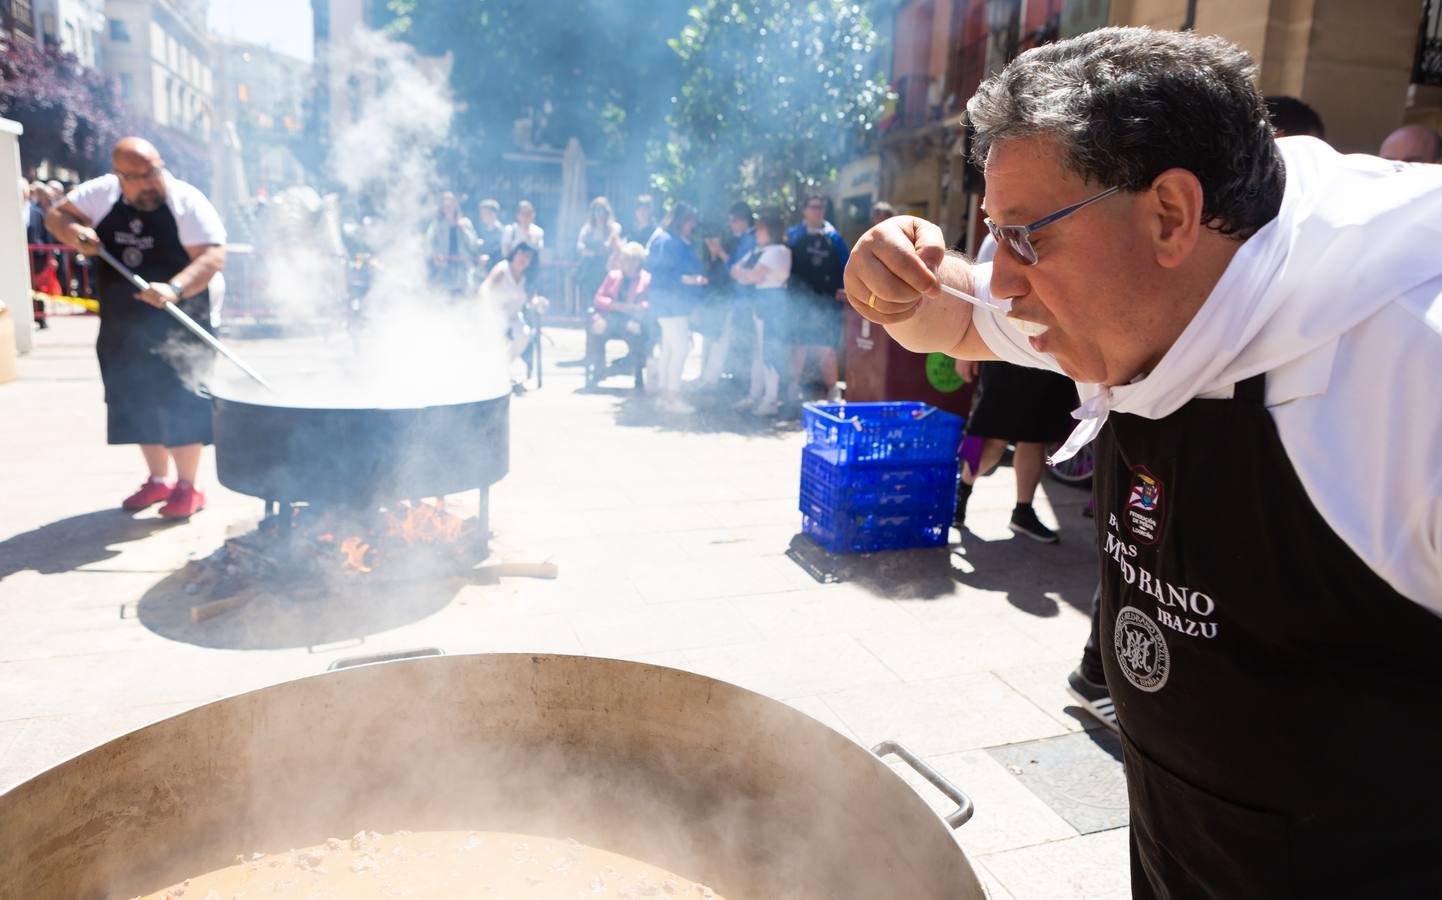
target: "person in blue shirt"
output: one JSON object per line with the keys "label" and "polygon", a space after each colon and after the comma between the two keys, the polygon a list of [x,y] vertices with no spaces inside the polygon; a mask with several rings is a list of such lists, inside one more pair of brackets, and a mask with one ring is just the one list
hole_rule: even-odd
{"label": "person in blue shirt", "polygon": [[657,232],[651,242],[646,267],[651,273],[651,311],[660,329],[660,355],[656,381],[662,410],[674,413],[692,413],[696,410],[681,398],[682,375],[690,346],[689,317],[707,280],[704,275],[702,263],[691,241],[698,219],[695,209],[685,202],[676,202],[663,228]]}
{"label": "person in blue shirt", "polygon": [[798,398],[801,375],[810,352],[815,351],[830,401],[841,400],[838,349],[841,345],[846,296],[843,284],[843,273],[850,253],[842,237],[826,219],[827,199],[814,193],[808,197],[803,210],[803,221],[788,230],[785,241],[792,253],[791,284],[792,317],[790,331],[793,345],[788,387],[784,396],[789,402]]}

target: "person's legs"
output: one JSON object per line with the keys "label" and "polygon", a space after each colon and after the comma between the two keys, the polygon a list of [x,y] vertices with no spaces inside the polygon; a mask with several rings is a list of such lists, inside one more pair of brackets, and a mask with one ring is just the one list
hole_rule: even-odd
{"label": "person's legs", "polygon": [[818,347],[818,361],[822,379],[826,387],[828,399],[834,401],[840,399],[837,395],[837,390],[840,378],[839,365],[837,349],[833,346]]}
{"label": "person's legs", "polygon": [[1067,692],[1079,701],[1084,709],[1102,723],[1114,731],[1118,729],[1116,712],[1106,683],[1101,651],[1100,628],[1100,584],[1094,593],[1090,632],[1079,667],[1067,677]]}
{"label": "person's legs", "polygon": [[197,475],[203,449],[203,444],[196,443],[167,448],[168,455],[175,461],[178,476],[176,484],[167,501],[159,511],[161,516],[174,519],[187,518],[205,507],[205,495],[195,487],[194,482]]}
{"label": "person's legs", "polygon": [[169,475],[170,455],[164,446],[157,444],[141,444],[140,448],[149,472],[151,479],[163,481]]}
{"label": "person's legs", "polygon": [[759,316],[753,316],[754,337],[753,341],[749,391],[746,399],[737,404],[738,408],[743,408],[754,405],[762,399],[765,387],[766,369],[764,358],[764,350],[765,324]]}
{"label": "person's legs", "polygon": [[682,404],[680,393],[687,352],[689,348],[689,332],[688,319],[685,315],[659,318],[661,330],[660,388],[664,401],[678,409]]}
{"label": "person's legs", "polygon": [[1041,443],[1027,442],[1018,442],[1015,446],[1012,464],[1015,472],[1017,485],[1016,498],[1018,504],[1031,504],[1040,481],[1044,467],[1044,447]]}
{"label": "person's legs", "polygon": [[961,472],[962,483],[969,485],[973,485],[977,479],[990,473],[999,463],[1004,456],[1008,441],[1002,439],[988,438],[984,442],[980,460],[979,470],[973,472],[969,464],[963,462]]}
{"label": "person's legs", "polygon": [[203,444],[191,444],[177,447],[168,448],[168,454],[174,461],[176,467],[178,483],[194,485],[203,451]]}
{"label": "person's legs", "polygon": [[964,526],[966,509],[974,484],[977,479],[990,473],[999,463],[1005,453],[1007,441],[1003,439],[985,438],[978,461],[978,469],[973,471],[968,461],[963,458],[960,468],[960,479],[957,485],[956,503],[953,522],[954,526],[960,529]]}
{"label": "person's legs", "polygon": [[807,360],[809,347],[797,343],[790,348],[790,366],[787,376],[785,397],[789,403],[799,398],[801,390],[801,380]]}
{"label": "person's legs", "polygon": [[732,340],[733,315],[730,307],[722,311],[723,319],[720,333],[715,337],[708,337],[705,342],[705,352],[703,370],[699,383],[708,386],[718,383],[724,371]]}
{"label": "person's legs", "polygon": [[1042,444],[1033,442],[1017,442],[1013,458],[1013,466],[1017,481],[1017,499],[1009,526],[1011,531],[1044,543],[1056,543],[1059,539],[1056,532],[1040,522],[1031,504],[1044,467],[1044,448]]}

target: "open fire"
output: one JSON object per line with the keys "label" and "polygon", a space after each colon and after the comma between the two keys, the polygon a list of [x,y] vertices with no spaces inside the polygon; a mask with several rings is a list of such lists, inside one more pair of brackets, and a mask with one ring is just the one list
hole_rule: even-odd
{"label": "open fire", "polygon": [[[440,546],[452,545],[465,539],[469,521],[447,511],[445,498],[437,498],[432,501],[405,501],[393,508],[379,510],[375,517],[378,521],[377,530],[369,533],[338,536],[335,529],[314,534],[314,541],[319,544],[332,546],[344,566],[358,573],[369,573],[389,555],[400,549],[419,545]],[[303,508],[296,508],[292,513],[299,518]],[[308,529],[300,528],[302,540]],[[472,519],[469,527],[476,527]]]}

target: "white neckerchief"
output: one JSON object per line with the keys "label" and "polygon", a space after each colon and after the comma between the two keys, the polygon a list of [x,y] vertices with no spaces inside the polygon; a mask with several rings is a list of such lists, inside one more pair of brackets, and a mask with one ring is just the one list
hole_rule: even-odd
{"label": "white neckerchief", "polygon": [[1063,462],[1095,438],[1113,411],[1160,420],[1195,397],[1219,391],[1305,355],[1346,332],[1407,291],[1442,274],[1442,167],[1399,164],[1360,154],[1344,156],[1314,138],[1294,137],[1277,141],[1286,167],[1286,185],[1280,214],[1243,244],[1197,314],[1152,372],[1128,385],[1077,384],[1081,404],[1072,414],[1080,422],[1049,462]]}

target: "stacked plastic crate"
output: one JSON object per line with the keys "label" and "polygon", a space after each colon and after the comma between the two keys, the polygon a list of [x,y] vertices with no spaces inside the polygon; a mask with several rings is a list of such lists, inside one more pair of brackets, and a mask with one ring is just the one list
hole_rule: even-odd
{"label": "stacked plastic crate", "polygon": [[800,501],[804,532],[831,553],[853,553],[945,545],[953,517],[962,419],[920,402],[807,404],[802,413],[808,443],[802,455]]}

